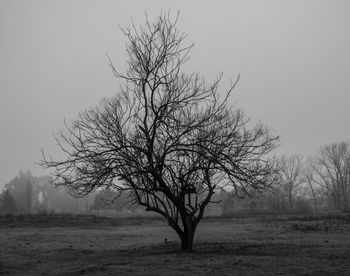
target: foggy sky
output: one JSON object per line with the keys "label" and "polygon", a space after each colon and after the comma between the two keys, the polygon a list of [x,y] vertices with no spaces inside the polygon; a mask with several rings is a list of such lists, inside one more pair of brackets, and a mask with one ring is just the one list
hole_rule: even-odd
{"label": "foggy sky", "polygon": [[128,26],[132,17],[136,24],[144,23],[144,11],[152,19],[163,10],[180,10],[179,28],[188,34],[188,43],[195,42],[187,69],[201,73],[209,80],[213,80],[219,72],[224,72],[224,79],[229,80],[241,75],[241,79],[233,96],[235,106],[244,109],[253,122],[261,122],[268,126],[273,134],[280,135],[281,143],[277,153],[312,155],[321,145],[350,139],[350,15],[350,1],[292,0],[258,1],[163,1],[28,1],[1,0],[0,8],[0,187],[11,180],[21,170],[29,169],[36,175],[48,174],[35,163],[41,160],[41,148],[56,157],[58,152],[51,134],[64,126],[64,119],[69,121],[86,108],[95,104],[103,97],[109,97],[117,92],[119,82],[113,76],[109,68],[106,53],[111,57],[115,66],[122,70],[126,68],[125,40],[118,26]]}

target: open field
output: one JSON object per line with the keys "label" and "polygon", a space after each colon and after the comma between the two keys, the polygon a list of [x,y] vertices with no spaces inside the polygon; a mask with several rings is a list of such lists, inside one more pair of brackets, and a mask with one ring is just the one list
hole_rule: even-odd
{"label": "open field", "polygon": [[350,214],[338,216],[302,217],[273,217],[229,219],[207,219],[200,224],[196,234],[195,253],[182,253],[178,250],[179,244],[175,233],[160,220],[123,220],[103,218],[75,216],[58,217],[53,216],[28,218],[4,217],[0,218],[0,274],[19,275],[138,275],[350,275]]}

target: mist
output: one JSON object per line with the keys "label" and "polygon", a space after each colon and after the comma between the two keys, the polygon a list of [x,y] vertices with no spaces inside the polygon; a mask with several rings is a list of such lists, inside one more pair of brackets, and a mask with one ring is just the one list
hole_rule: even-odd
{"label": "mist", "polygon": [[113,1],[61,1],[57,2],[35,1],[1,1],[0,87],[1,99],[0,106],[1,146],[0,168],[0,185],[7,183],[23,168],[39,175],[46,174],[36,163],[41,160],[41,148],[53,155],[59,154],[51,134],[64,127],[64,118],[68,121],[76,118],[77,114],[90,106],[97,104],[101,98],[113,96],[118,90],[120,83],[114,77],[108,65],[107,53],[120,70],[124,70],[126,65],[125,40],[118,26],[129,26],[132,18],[136,24],[143,23],[145,10],[151,19],[162,10],[180,11],[179,27],[188,35],[188,40],[195,43],[187,70],[201,73],[207,80],[212,80],[222,71],[225,81],[241,76],[233,97],[236,106],[244,109],[253,122],[262,122],[281,138],[280,153],[310,155],[315,153],[322,145],[349,139],[350,133],[348,122],[350,111],[348,107],[350,82],[348,75],[350,64],[350,38],[348,10],[350,4],[346,1],[222,1],[218,4],[211,1],[199,4],[180,1],[174,3],[163,1],[149,1],[145,3]]}

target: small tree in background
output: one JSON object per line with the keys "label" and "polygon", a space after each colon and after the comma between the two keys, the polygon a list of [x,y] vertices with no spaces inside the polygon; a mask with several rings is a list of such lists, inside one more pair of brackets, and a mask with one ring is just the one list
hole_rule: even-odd
{"label": "small tree in background", "polygon": [[312,165],[313,173],[313,182],[317,183],[333,201],[334,208],[338,210],[342,210],[346,211],[350,209],[350,142],[341,142],[339,143],[334,143],[321,147],[320,151]]}
{"label": "small tree in background", "polygon": [[33,204],[38,196],[35,187],[37,184],[37,178],[33,176],[29,170],[27,171],[20,171],[18,175],[13,179],[9,183],[5,184],[5,188],[10,191],[11,195],[14,197],[18,210],[18,212],[23,213],[29,214],[32,210]]}
{"label": "small tree in background", "polygon": [[109,210],[122,211],[125,209],[133,209],[130,207],[132,207],[129,203],[128,198],[128,194],[124,193],[120,195],[113,190],[108,188],[106,188],[96,193],[94,200],[91,206],[90,207],[91,210],[98,210],[96,211],[105,210]]}
{"label": "small tree in background", "polygon": [[5,214],[13,214],[17,212],[17,207],[14,199],[10,193],[9,190],[6,189],[3,193],[2,195],[0,207],[0,213]]}
{"label": "small tree in background", "polygon": [[76,196],[83,196],[100,187],[107,187],[121,193],[126,191],[132,193],[131,201],[163,216],[180,237],[183,250],[192,250],[193,241],[196,228],[203,216],[205,210],[216,190],[225,188],[237,196],[244,197],[257,190],[261,190],[270,184],[275,171],[273,158],[269,154],[275,147],[278,138],[269,136],[267,129],[261,125],[249,128],[247,119],[241,110],[234,110],[228,101],[230,95],[236,84],[238,79],[225,91],[218,92],[221,75],[213,83],[208,84],[197,74],[185,74],[181,72],[182,65],[189,60],[189,53],[193,45],[184,45],[186,36],[176,28],[177,18],[172,20],[169,15],[161,15],[153,24],[147,20],[145,25],[138,29],[133,25],[123,31],[128,41],[127,50],[129,68],[125,74],[121,73],[111,64],[114,75],[125,82],[120,91],[115,97],[103,100],[101,104],[80,114],[76,120],[56,137],[57,142],[66,154],[66,159],[60,161],[44,158],[42,166],[55,169],[53,183],[67,186]]}
{"label": "small tree in background", "polygon": [[306,183],[313,202],[313,207],[315,211],[318,211],[320,206],[320,199],[321,199],[324,192],[322,188],[317,181],[317,177],[313,168],[316,164],[316,159],[312,157],[308,157],[304,172],[304,180]]}
{"label": "small tree in background", "polygon": [[303,162],[302,164],[303,157],[299,155],[294,155],[290,156],[283,156],[277,160],[277,166],[279,171],[278,176],[278,185],[280,190],[286,197],[288,201],[289,209],[292,210],[294,206],[294,202],[296,194],[297,194],[300,187],[303,182]]}

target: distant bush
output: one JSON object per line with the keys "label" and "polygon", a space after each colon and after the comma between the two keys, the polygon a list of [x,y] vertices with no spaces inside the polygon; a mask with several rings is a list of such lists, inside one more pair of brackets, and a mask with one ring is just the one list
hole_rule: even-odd
{"label": "distant bush", "polygon": [[300,198],[296,200],[294,204],[294,211],[295,213],[304,214],[308,214],[312,213],[313,208],[312,207],[308,201],[302,198]]}
{"label": "distant bush", "polygon": [[290,226],[291,229],[297,231],[307,232],[322,231],[325,229],[323,222],[313,222],[311,223],[307,222],[304,222],[300,223],[292,223]]}
{"label": "distant bush", "polygon": [[236,211],[231,211],[221,212],[223,213],[219,216],[217,217],[224,218],[239,218],[258,217],[270,215],[274,215],[277,213],[267,210],[238,210]]}
{"label": "distant bush", "polygon": [[303,215],[299,214],[297,214],[287,215],[289,214],[270,216],[265,218],[266,220],[275,221],[310,221],[331,220],[339,220],[344,222],[345,223],[350,223],[350,214],[348,213],[339,213],[333,212],[335,213],[315,213]]}
{"label": "distant bush", "polygon": [[350,224],[350,214],[346,213],[315,213],[313,214],[301,215],[296,214],[292,215],[277,215],[264,217],[263,221],[270,223],[277,222],[281,225],[283,229],[288,230],[306,232],[323,231],[327,233],[330,231],[342,231],[344,225]]}
{"label": "distant bush", "polygon": [[126,224],[142,224],[146,222],[153,221],[161,221],[162,218],[153,216],[149,217],[132,217],[126,218],[106,217],[91,215],[63,214],[47,213],[42,213],[38,214],[18,215],[10,215],[0,216],[0,227],[71,227],[94,226],[104,226]]}

